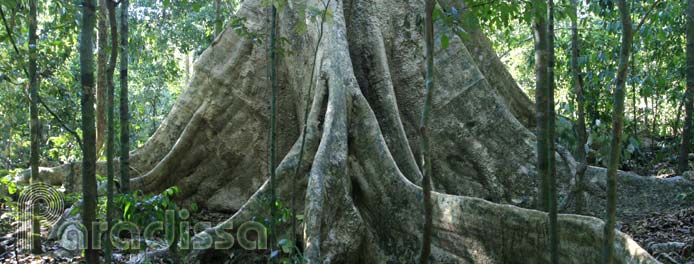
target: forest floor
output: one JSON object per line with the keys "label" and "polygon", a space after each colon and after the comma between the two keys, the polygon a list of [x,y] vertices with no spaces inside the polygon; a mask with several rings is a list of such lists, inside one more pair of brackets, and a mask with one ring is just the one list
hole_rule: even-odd
{"label": "forest floor", "polygon": [[[673,212],[654,214],[630,222],[622,223],[621,231],[631,236],[634,240],[664,263],[694,264],[694,214],[694,208],[685,208]],[[0,221],[0,233],[7,235],[0,237],[0,263],[10,264],[21,263],[74,263],[80,261],[82,257],[65,255],[56,241],[44,241],[43,246],[45,253],[35,256],[24,254],[15,255],[15,248],[16,244],[13,235],[14,228],[12,224],[13,220],[9,217],[8,210],[4,209]],[[192,215],[193,222],[200,221],[218,223],[228,218],[229,214],[208,211],[203,210]],[[136,258],[138,254],[126,254],[116,251],[115,257],[116,263],[127,263],[126,259]],[[164,261],[143,262],[144,263],[168,263]],[[45,229],[42,233],[46,237],[49,230]],[[230,263],[240,263],[239,261],[230,261]]]}
{"label": "forest floor", "polygon": [[[630,217],[619,224],[620,230],[630,236],[645,249],[663,263],[682,264],[694,264],[694,208],[673,209],[673,210],[647,214],[635,217]],[[81,257],[67,254],[59,246],[57,241],[44,241],[43,246],[45,253],[34,256],[24,253],[17,255],[15,250],[22,252],[21,248],[17,250],[14,236],[15,224],[9,208],[0,204],[0,234],[6,234],[0,237],[0,263],[72,263],[80,261]],[[670,155],[663,155],[662,149],[651,151],[643,151],[629,159],[621,169],[632,171],[642,175],[650,175],[650,177],[667,178],[675,176],[675,166],[676,160]],[[203,209],[191,215],[191,226],[197,222],[209,222],[214,225],[228,219],[230,214],[210,211]],[[267,257],[267,252],[241,252],[242,255],[234,256],[228,256],[224,262],[233,263],[247,263],[256,262]],[[114,257],[115,263],[126,263],[126,259],[142,258],[142,254],[122,252],[114,251]],[[160,247],[165,244],[163,238],[158,241],[147,241],[148,245],[153,244]],[[142,263],[168,263],[163,261],[141,262]],[[43,237],[47,237],[48,229],[42,231]],[[189,233],[193,234],[192,227]]]}

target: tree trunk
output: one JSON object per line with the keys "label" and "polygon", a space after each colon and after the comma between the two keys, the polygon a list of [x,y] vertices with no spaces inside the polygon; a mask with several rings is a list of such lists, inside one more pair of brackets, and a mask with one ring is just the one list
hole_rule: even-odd
{"label": "tree trunk", "polygon": [[643,118],[644,128],[643,132],[645,136],[648,136],[649,129],[648,114],[649,111],[648,96],[644,95],[643,94],[642,98],[644,105],[643,114]]}
{"label": "tree trunk", "polygon": [[[277,203],[275,180],[276,180],[277,156],[277,101],[278,97],[277,66],[278,62],[277,57],[277,49],[279,48],[276,41],[277,27],[277,10],[274,4],[271,6],[270,19],[271,23],[270,28],[269,48],[268,52],[269,58],[269,74],[268,78],[270,81],[271,96],[270,101],[270,120],[269,125],[270,129],[269,138],[269,157],[268,172],[271,189],[271,207],[270,230],[276,230],[276,212],[277,206],[274,205]],[[270,235],[270,250],[274,252],[277,240],[277,232],[272,232]]]}
{"label": "tree trunk", "polygon": [[549,164],[550,160],[548,126],[549,110],[548,99],[549,95],[548,60],[547,13],[547,6],[545,1],[541,0],[533,0],[533,10],[534,16],[533,25],[535,44],[535,92],[537,135],[537,167],[540,184],[540,195],[538,208],[548,211],[549,200],[548,193]]}
{"label": "tree trunk", "polygon": [[[638,138],[638,123],[639,125],[638,118],[638,113],[637,98],[638,94],[637,87],[637,80],[636,82],[635,80],[631,82],[632,88],[632,127],[632,137],[634,138]],[[633,55],[637,52],[633,51],[631,57],[631,69],[632,81],[635,74],[635,55]]]}
{"label": "tree trunk", "polygon": [[420,124],[420,143],[422,176],[423,212],[424,223],[422,233],[422,243],[419,263],[424,264],[428,263],[431,255],[431,251],[433,224],[433,214],[432,187],[432,169],[431,140],[429,133],[434,86],[434,25],[433,12],[436,5],[435,0],[427,0],[425,3],[424,41],[425,53],[425,95]]}
{"label": "tree trunk", "polygon": [[618,0],[617,4],[619,9],[622,26],[622,34],[616,83],[613,96],[614,100],[613,106],[612,125],[612,129],[607,179],[607,214],[605,228],[604,253],[603,263],[614,263],[614,257],[616,253],[613,246],[616,234],[617,188],[617,171],[620,164],[621,145],[624,111],[625,86],[628,69],[630,48],[631,48],[633,37],[630,13],[625,0]]}
{"label": "tree trunk", "polygon": [[547,145],[548,167],[546,179],[545,201],[545,211],[549,213],[549,224],[548,228],[549,234],[550,263],[559,264],[559,248],[560,246],[558,226],[557,225],[558,204],[556,185],[556,161],[554,155],[556,151],[555,140],[555,116],[554,93],[555,85],[554,74],[555,60],[554,43],[555,39],[554,24],[554,0],[548,0],[547,11],[547,51],[548,55],[547,60],[547,104],[546,102],[548,116],[546,118],[547,125],[546,129],[547,137]]}
{"label": "tree trunk", "polygon": [[108,11],[106,2],[109,0],[98,0],[97,27],[97,69],[96,92],[96,151],[98,155],[107,139],[106,131],[107,121],[107,107],[106,107],[108,83],[106,78],[107,72],[107,64],[109,59],[108,46]]}
{"label": "tree trunk", "polygon": [[129,131],[130,126],[129,119],[128,80],[128,39],[129,35],[128,20],[128,16],[129,0],[121,0],[121,15],[120,24],[121,28],[120,41],[120,94],[119,96],[120,100],[119,114],[120,118],[120,193],[130,193],[130,161],[130,140]]}
{"label": "tree trunk", "polygon": [[[585,172],[588,166],[586,149],[587,139],[585,112],[585,100],[583,88],[583,82],[581,69],[578,61],[579,57],[579,41],[577,16],[578,0],[572,0],[573,12],[574,13],[571,25],[572,34],[571,39],[571,45],[572,49],[571,68],[573,85],[576,98],[577,110],[577,119],[575,124],[575,128],[578,139],[578,146],[576,151],[578,164],[575,181],[576,188],[575,197],[575,210],[577,214],[582,214],[585,206],[584,191],[583,186],[585,182]],[[636,114],[633,119],[636,120]]]}
{"label": "tree trunk", "polygon": [[656,87],[655,89],[655,95],[651,98],[653,109],[653,119],[651,123],[651,136],[656,137],[660,136],[659,135],[659,131],[657,129],[658,122],[658,118],[659,112],[658,114],[659,106],[659,101],[660,95]]}
{"label": "tree trunk", "polygon": [[88,0],[83,3],[81,36],[80,37],[80,67],[82,91],[81,100],[83,143],[82,180],[82,189],[83,193],[82,204],[82,223],[85,225],[87,246],[85,250],[85,259],[88,264],[94,264],[99,262],[98,250],[94,248],[94,239],[92,223],[96,221],[96,212],[97,194],[95,162],[96,162],[95,126],[94,95],[94,78],[92,42],[93,40],[93,29],[95,25],[95,16],[96,2],[93,0]]}
{"label": "tree trunk", "polygon": [[[28,43],[29,57],[29,65],[28,72],[30,95],[30,121],[31,136],[30,151],[31,177],[33,183],[39,178],[39,154],[40,124],[38,114],[38,94],[37,61],[37,18],[37,5],[36,0],[30,0],[29,3],[30,12],[29,17],[29,39]],[[38,215],[34,215],[37,211],[35,207],[31,209],[32,214],[31,221],[31,251],[34,255],[42,253],[40,226]],[[32,206],[37,207],[33,203]]]}
{"label": "tree trunk", "polygon": [[682,136],[682,143],[680,147],[680,152],[678,166],[678,172],[683,173],[689,169],[688,158],[689,148],[692,142],[692,135],[693,131],[692,122],[692,117],[694,106],[694,0],[687,0],[686,24],[686,54],[687,58],[686,75],[686,88],[684,102],[685,100],[685,109],[684,130]]}
{"label": "tree trunk", "polygon": [[[278,13],[278,38],[288,39],[280,48],[293,51],[278,58],[277,141],[278,164],[275,185],[277,199],[284,205],[296,196],[295,213],[305,215],[299,227],[303,232],[303,249],[310,262],[412,263],[419,260],[424,225],[420,165],[415,157],[420,157],[419,118],[423,108],[425,80],[423,34],[419,30],[417,14],[425,12],[420,1],[409,0],[359,1],[330,1],[331,18],[325,25],[324,35],[319,43],[319,19],[309,23],[307,32],[299,34],[292,26],[297,20],[312,21],[298,16],[297,7],[287,6]],[[507,95],[523,95],[511,79],[481,31],[473,28],[468,39],[452,38],[448,49],[434,48],[435,65],[430,126],[433,193],[431,263],[523,262],[548,262],[547,213],[521,208],[537,206],[538,178],[535,165],[536,137],[529,129],[527,99]],[[271,210],[267,203],[271,190],[268,180],[269,99],[272,91],[267,88],[268,53],[264,45],[227,29],[196,61],[191,81],[155,134],[141,148],[131,153],[129,167],[121,163],[121,167],[137,176],[130,181],[132,188],[155,193],[177,184],[184,205],[194,202],[212,210],[235,212],[226,224],[268,218]],[[560,263],[599,263],[604,223],[596,218],[559,214]],[[627,237],[617,231],[614,260],[619,263],[655,263],[654,259]],[[268,32],[267,11],[260,0],[245,0],[236,15],[246,18],[245,25],[250,32]],[[570,192],[576,166],[571,156],[560,148],[556,154],[558,189],[562,195]],[[66,178],[65,167],[45,170],[52,184]],[[590,183],[604,190],[604,171],[592,170]],[[188,260],[208,263],[206,251],[192,251]],[[290,223],[277,223],[278,238],[289,237]],[[673,187],[659,181],[650,183],[647,194]],[[629,177],[619,177],[628,186],[643,186]],[[453,35],[448,28],[435,25],[435,31]],[[308,0],[308,6],[322,8],[322,1]],[[458,10],[465,10],[460,1],[452,1]],[[590,204],[603,204],[604,198],[597,197]],[[306,118],[302,109],[310,109]],[[506,204],[496,204],[479,198]]]}
{"label": "tree trunk", "polygon": [[214,26],[214,36],[215,38],[220,34],[223,27],[223,20],[221,16],[221,0],[214,0],[215,15]]}
{"label": "tree trunk", "polygon": [[[118,53],[118,39],[116,15],[116,4],[111,0],[107,0],[108,16],[110,27],[111,52],[107,68],[106,76],[108,88],[107,91],[107,103],[106,107],[107,115],[107,144],[106,148],[107,164],[107,206],[106,215],[107,229],[106,234],[110,234],[113,225],[112,220],[114,212],[114,175],[115,135],[114,105],[115,99],[114,74],[116,66]],[[112,257],[112,245],[110,237],[106,235],[105,243],[104,247],[105,263],[111,263]]]}

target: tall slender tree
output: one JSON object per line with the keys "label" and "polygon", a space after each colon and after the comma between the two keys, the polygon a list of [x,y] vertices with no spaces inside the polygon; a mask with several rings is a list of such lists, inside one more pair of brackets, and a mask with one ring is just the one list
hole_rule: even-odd
{"label": "tall slender tree", "polygon": [[[29,40],[28,44],[29,56],[28,74],[29,79],[30,95],[31,143],[30,149],[31,177],[32,184],[38,179],[39,171],[39,128],[40,124],[38,116],[38,89],[37,66],[37,0],[29,0]],[[40,236],[40,223],[36,213],[36,206],[32,204],[32,218],[31,251],[35,254],[39,254],[42,252]]]}
{"label": "tall slender tree", "polygon": [[96,93],[96,110],[95,114],[96,118],[96,138],[97,154],[100,152],[104,144],[107,140],[106,130],[107,122],[107,112],[106,107],[108,85],[106,80],[107,64],[109,59],[108,46],[108,13],[106,1],[109,0],[98,0],[97,25],[97,50]]}
{"label": "tall slender tree", "polygon": [[277,104],[278,90],[276,74],[277,60],[276,34],[277,32],[277,10],[274,4],[271,4],[270,21],[271,20],[269,46],[269,58],[268,62],[270,86],[271,90],[271,96],[270,105],[271,109],[269,147],[269,170],[271,190],[271,216],[270,227],[271,231],[270,236],[270,249],[274,250],[277,239],[276,220],[276,195],[275,182],[277,146],[276,137]]}
{"label": "tall slender tree", "polygon": [[215,0],[215,14],[214,31],[215,38],[216,37],[220,34],[223,27],[223,20],[221,14],[222,5],[221,4],[221,0]]}
{"label": "tall slender tree", "polygon": [[433,13],[435,6],[435,0],[425,0],[425,26],[424,31],[426,62],[425,89],[425,99],[420,123],[421,147],[423,174],[422,186],[424,209],[424,220],[422,244],[420,259],[420,263],[427,264],[431,251],[431,245],[433,226],[433,203],[431,195],[432,187],[432,171],[430,143],[430,139],[428,133],[428,128],[430,120],[430,114],[432,106],[433,90],[433,75],[434,65],[433,61],[434,51],[434,38]]}
{"label": "tall slender tree", "polygon": [[539,208],[547,211],[547,202],[549,198],[547,197],[549,169],[549,154],[547,128],[548,123],[547,120],[549,114],[547,105],[548,101],[547,97],[549,96],[547,89],[548,85],[548,56],[547,52],[548,46],[547,39],[547,4],[542,0],[533,0],[533,11],[534,15],[533,24],[535,52],[535,93],[536,107],[537,139],[537,168],[540,179],[540,189]]}
{"label": "tall slender tree", "polygon": [[534,0],[533,5],[534,17],[533,24],[535,43],[536,104],[537,134],[537,165],[540,176],[540,208],[548,213],[550,223],[548,227],[551,262],[558,263],[558,238],[555,169],[554,152],[555,154],[554,137],[554,32],[554,5],[553,0]]}
{"label": "tall slender tree", "polygon": [[688,156],[690,147],[692,143],[692,133],[694,129],[692,122],[692,116],[694,109],[694,0],[687,0],[686,23],[686,81],[685,106],[684,131],[682,137],[682,143],[680,147],[680,152],[678,164],[678,170],[681,174],[689,169]]}
{"label": "tall slender tree", "polygon": [[106,146],[107,168],[107,207],[106,216],[107,228],[105,244],[104,247],[105,263],[111,263],[112,254],[112,247],[111,240],[109,236],[112,226],[114,207],[113,194],[114,196],[114,169],[115,139],[114,100],[115,95],[114,80],[114,72],[116,67],[118,52],[118,35],[116,15],[116,4],[111,0],[106,0],[110,29],[111,51],[106,73],[107,85],[107,102],[106,106],[107,116],[107,141]]}
{"label": "tall slender tree", "polygon": [[96,217],[96,205],[97,195],[95,163],[96,159],[95,124],[94,95],[95,91],[93,47],[93,32],[96,22],[95,11],[96,5],[95,0],[86,0],[82,2],[82,23],[80,41],[80,65],[82,92],[81,99],[82,126],[83,136],[82,184],[83,195],[82,202],[82,219],[86,232],[86,240],[85,259],[88,264],[99,263],[98,251],[94,247],[94,231],[92,225],[95,221]]}
{"label": "tall slender tree", "polygon": [[558,211],[557,202],[556,177],[555,144],[555,120],[554,97],[554,91],[555,87],[554,74],[555,59],[554,44],[555,35],[554,28],[554,0],[548,0],[548,5],[547,12],[548,16],[547,31],[547,60],[547,85],[546,89],[548,102],[546,104],[548,115],[546,119],[547,125],[547,137],[546,141],[548,149],[547,148],[548,169],[546,179],[548,182],[545,196],[547,209],[549,213],[549,242],[551,258],[552,264],[559,264],[559,244],[557,215]]}
{"label": "tall slender tree", "polygon": [[129,0],[121,0],[121,15],[120,24],[121,28],[120,39],[120,97],[120,105],[119,109],[120,119],[120,193],[128,193],[130,189],[129,162],[130,139],[129,132],[129,111],[128,88],[128,29],[128,16]]}
{"label": "tall slender tree", "polygon": [[571,68],[574,91],[576,97],[577,113],[577,119],[575,123],[575,129],[577,133],[578,141],[578,145],[576,158],[579,163],[576,173],[575,201],[576,211],[577,214],[582,214],[585,206],[584,191],[584,178],[587,167],[587,159],[586,148],[587,138],[585,114],[585,100],[583,88],[584,86],[581,69],[578,60],[580,55],[579,46],[579,40],[577,14],[580,2],[576,0],[572,0],[573,12],[571,27],[572,34],[571,37]]}
{"label": "tall slender tree", "polygon": [[603,263],[612,263],[614,258],[614,248],[613,246],[615,237],[616,215],[617,189],[617,170],[620,164],[621,144],[623,125],[625,90],[625,84],[628,70],[630,49],[632,44],[633,37],[632,26],[629,9],[625,0],[618,0],[617,3],[619,9],[622,26],[622,32],[617,75],[613,98],[614,100],[613,105],[611,141],[608,165],[607,180],[607,214],[604,235],[605,233]]}

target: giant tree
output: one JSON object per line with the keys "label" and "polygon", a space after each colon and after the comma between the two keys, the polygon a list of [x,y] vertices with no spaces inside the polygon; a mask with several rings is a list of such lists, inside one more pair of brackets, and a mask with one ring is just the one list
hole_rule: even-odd
{"label": "giant tree", "polygon": [[[425,72],[424,37],[421,27],[422,1],[331,1],[327,7],[331,15],[321,32],[322,19],[312,15],[328,1],[308,0],[302,12],[301,5],[286,6],[277,12],[277,39],[284,39],[283,50],[291,51],[278,58],[277,139],[276,197],[285,207],[293,195],[297,200],[292,210],[303,216],[298,224],[304,235],[301,242],[304,256],[312,262],[415,262],[419,259],[424,224],[422,178],[419,126],[424,103]],[[447,50],[437,44],[434,48],[433,90],[429,131],[433,189],[431,193],[432,211],[431,262],[542,262],[548,259],[547,213],[526,209],[538,205],[538,180],[532,106],[492,49],[490,41],[476,25],[466,27],[467,38],[451,38]],[[271,189],[268,179],[269,101],[272,89],[267,89],[268,52],[258,37],[269,31],[268,10],[261,0],[247,0],[239,7],[237,26],[224,31],[196,60],[190,82],[161,126],[143,146],[131,153],[129,166],[120,167],[136,176],[129,181],[133,189],[153,194],[175,185],[181,189],[180,202],[234,213],[228,220],[193,237],[197,239],[214,238],[215,233],[236,224],[269,217]],[[594,218],[572,215],[558,215],[561,249],[560,262],[600,262],[603,221]],[[614,259],[621,263],[633,262],[654,263],[654,259],[625,236],[617,232]],[[571,155],[557,148],[557,185],[562,194],[570,190],[575,164]],[[193,250],[187,257],[210,263],[217,257],[227,259],[226,251]],[[457,10],[462,17],[471,15],[460,1],[438,1],[445,10]],[[605,178],[603,169],[591,167],[587,173],[599,182]],[[620,175],[626,185],[640,186],[641,182],[628,175]],[[448,28],[436,23],[433,31],[453,35]],[[52,169],[53,182],[60,182],[62,168]],[[649,182],[658,191],[670,186],[660,182]],[[299,21],[307,21],[303,31],[295,28]],[[283,221],[276,230],[292,230]],[[302,113],[306,106],[310,109],[305,119]],[[286,237],[285,231],[276,235]]]}

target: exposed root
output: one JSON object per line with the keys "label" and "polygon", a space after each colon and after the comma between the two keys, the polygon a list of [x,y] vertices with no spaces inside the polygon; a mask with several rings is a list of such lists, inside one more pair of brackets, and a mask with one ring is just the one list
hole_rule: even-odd
{"label": "exposed root", "polygon": [[179,162],[182,154],[186,153],[192,144],[193,140],[200,128],[202,123],[202,114],[206,109],[206,103],[203,103],[191,118],[180,137],[165,157],[151,170],[145,174],[132,179],[130,183],[132,188],[142,190],[146,192],[153,190],[159,186],[161,186],[166,177],[175,168],[174,163]]}

